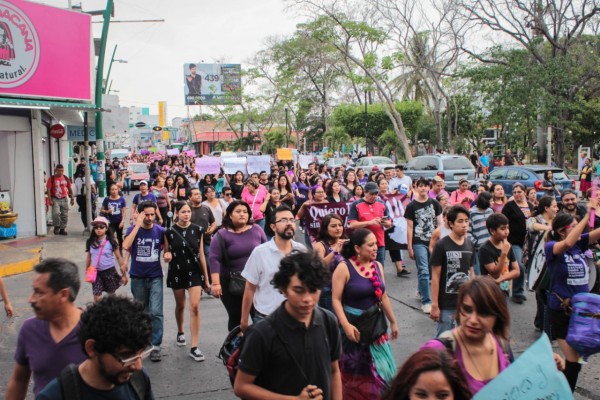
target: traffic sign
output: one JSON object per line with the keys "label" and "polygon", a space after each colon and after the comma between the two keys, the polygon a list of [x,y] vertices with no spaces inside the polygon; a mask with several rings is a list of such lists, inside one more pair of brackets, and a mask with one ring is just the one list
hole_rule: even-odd
{"label": "traffic sign", "polygon": [[55,124],[50,127],[50,134],[53,138],[57,139],[61,139],[65,134],[66,132],[65,127],[61,124]]}

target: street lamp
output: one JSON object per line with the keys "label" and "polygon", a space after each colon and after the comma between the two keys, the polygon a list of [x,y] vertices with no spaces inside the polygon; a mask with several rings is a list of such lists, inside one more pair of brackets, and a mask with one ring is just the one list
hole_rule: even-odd
{"label": "street lamp", "polygon": [[[128,63],[128,61],[123,59],[115,59],[114,57],[117,49],[117,45],[115,45],[113,51],[109,65],[105,82],[106,83],[109,82],[110,75],[112,67],[113,62],[124,63]],[[103,93],[107,93],[107,88],[105,83],[103,87]],[[108,88],[108,92],[110,92],[110,88]]]}

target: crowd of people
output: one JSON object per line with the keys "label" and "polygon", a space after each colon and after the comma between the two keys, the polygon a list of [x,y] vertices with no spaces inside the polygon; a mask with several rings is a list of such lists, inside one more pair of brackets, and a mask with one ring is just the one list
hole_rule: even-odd
{"label": "crowd of people", "polygon": [[[289,162],[274,163],[269,171],[199,176],[191,158],[183,156],[149,161],[150,179],[142,182],[129,210],[125,198],[127,165],[114,160],[107,171],[109,194],[103,201],[86,245],[88,266],[98,270],[93,286],[94,300],[104,305],[102,293],[112,294],[129,281],[134,299],[145,307],[149,332],[142,343],[127,345],[117,360],[131,372],[138,369],[138,360],[147,356],[154,362],[160,361],[164,322],[162,262],[168,264],[166,281],[175,298],[176,345],[187,346],[184,324],[186,300],[189,308],[191,337],[190,357],[197,362],[205,359],[200,347],[200,298],[203,291],[221,300],[228,317],[224,335],[239,325],[245,337],[234,392],[243,399],[269,398],[268,392],[320,399],[416,398],[413,391],[427,392],[423,374],[438,372],[438,384],[455,398],[469,398],[511,364],[509,299],[518,304],[525,302],[525,273],[533,250],[543,239],[549,283],[535,292],[539,310],[532,324],[558,341],[566,362],[557,356],[556,361],[574,391],[580,369],[577,352],[565,341],[569,320],[568,301],[575,293],[590,292],[588,266],[583,253],[600,239],[600,229],[588,231],[591,210],[599,208],[592,198],[586,208],[577,204],[577,192],[548,186],[539,201],[523,184],[516,182],[508,199],[502,186],[482,181],[473,193],[467,180],[460,180],[458,189],[448,194],[442,178],[410,180],[400,165],[370,172],[352,166],[352,161],[333,170],[311,162],[306,169]],[[69,261],[53,260],[38,265],[31,302],[39,321],[52,327],[35,339],[33,322],[27,322],[21,330],[7,399],[22,399],[32,372],[37,396],[53,375],[27,348],[56,338],[52,325],[58,325],[63,338],[81,314],[72,305],[78,288]],[[437,323],[432,337],[449,339],[451,348],[442,340],[429,341],[398,370],[389,343],[398,337],[398,324],[385,288],[394,283],[385,280],[383,265],[388,251],[398,279],[411,276],[403,260],[403,253],[415,261],[420,309]],[[347,219],[333,212],[321,217],[318,237],[311,237],[304,221],[314,204],[350,202]],[[78,368],[82,377],[103,351],[83,343],[85,349],[61,355],[63,365],[85,362]],[[385,200],[398,195],[405,203],[406,238],[399,241],[390,234],[398,227]],[[57,296],[55,311],[35,302],[37,296]],[[50,184],[64,194],[74,196],[68,184],[59,179]],[[56,385],[49,385],[40,398],[55,398]],[[76,283],[57,282],[56,270]],[[45,357],[62,351],[49,344]],[[296,241],[297,230],[304,231],[305,244]],[[51,196],[58,210],[66,200]],[[64,223],[59,217],[57,231],[60,235]],[[284,378],[301,373],[303,380]],[[273,353],[281,358],[270,364]],[[113,381],[115,387],[127,381]],[[561,194],[560,208],[555,196]]]}

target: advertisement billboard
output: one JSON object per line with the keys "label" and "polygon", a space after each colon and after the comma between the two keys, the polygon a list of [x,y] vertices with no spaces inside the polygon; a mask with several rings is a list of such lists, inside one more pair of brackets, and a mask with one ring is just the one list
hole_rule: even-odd
{"label": "advertisement billboard", "polygon": [[184,92],[186,105],[208,105],[241,104],[241,64],[214,64],[192,63],[186,63],[183,65],[184,73]]}
{"label": "advertisement billboard", "polygon": [[93,65],[92,58],[91,15],[20,0],[0,1],[0,96],[78,100],[91,102],[93,93],[92,74]]}

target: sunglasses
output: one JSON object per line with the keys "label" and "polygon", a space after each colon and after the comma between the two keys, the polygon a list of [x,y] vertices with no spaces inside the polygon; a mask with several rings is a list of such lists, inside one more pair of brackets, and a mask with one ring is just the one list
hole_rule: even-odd
{"label": "sunglasses", "polygon": [[95,224],[94,229],[107,229],[107,226],[105,225],[96,225]]}
{"label": "sunglasses", "polygon": [[231,193],[224,193],[224,196],[230,196],[233,194]]}

